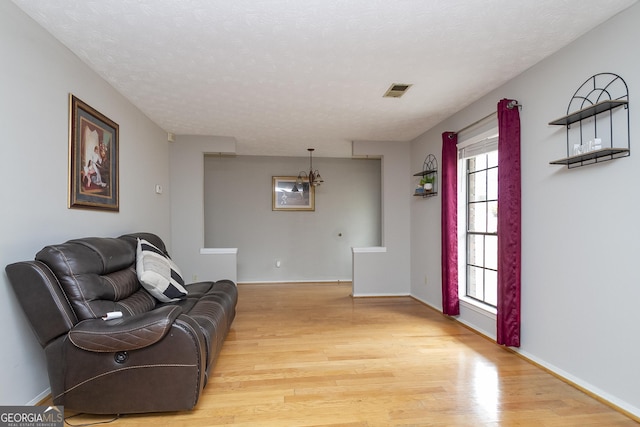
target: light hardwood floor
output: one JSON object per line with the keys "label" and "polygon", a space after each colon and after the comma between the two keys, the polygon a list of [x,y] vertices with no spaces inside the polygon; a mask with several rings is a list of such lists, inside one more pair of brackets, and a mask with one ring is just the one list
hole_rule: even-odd
{"label": "light hardwood floor", "polygon": [[[237,315],[212,375],[196,408],[189,412],[123,416],[112,425],[122,426],[339,426],[637,426],[636,422],[492,342],[409,297],[379,298],[351,298],[351,284],[325,284],[240,284]],[[73,425],[97,422],[109,418],[83,415],[68,420]]]}

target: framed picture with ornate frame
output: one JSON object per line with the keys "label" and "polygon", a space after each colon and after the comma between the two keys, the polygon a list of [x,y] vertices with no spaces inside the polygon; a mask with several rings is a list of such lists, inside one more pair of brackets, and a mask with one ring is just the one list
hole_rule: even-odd
{"label": "framed picture with ornate frame", "polygon": [[315,187],[309,185],[308,179],[303,179],[303,183],[297,183],[297,177],[287,176],[272,176],[272,211],[315,211]]}
{"label": "framed picture with ornate frame", "polygon": [[69,184],[68,207],[114,211],[119,211],[119,125],[70,93],[69,100]]}

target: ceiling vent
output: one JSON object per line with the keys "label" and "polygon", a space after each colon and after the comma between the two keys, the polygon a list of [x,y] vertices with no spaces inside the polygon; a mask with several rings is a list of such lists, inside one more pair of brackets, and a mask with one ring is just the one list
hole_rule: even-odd
{"label": "ceiling vent", "polygon": [[413,85],[411,84],[401,84],[395,83],[390,86],[390,87],[385,93],[382,97],[387,97],[398,98],[405,94],[408,89]]}

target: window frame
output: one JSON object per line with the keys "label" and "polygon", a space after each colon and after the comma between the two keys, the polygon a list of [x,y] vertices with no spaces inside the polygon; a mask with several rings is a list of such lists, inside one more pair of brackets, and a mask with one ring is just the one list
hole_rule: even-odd
{"label": "window frame", "polygon": [[[467,294],[469,278],[468,273],[469,247],[468,243],[469,235],[468,229],[469,207],[468,199],[469,175],[467,169],[468,159],[477,155],[497,151],[498,126],[495,122],[495,127],[467,138],[460,139],[457,145],[458,151],[458,261],[459,296],[460,301],[484,312],[488,312],[495,315],[497,311],[496,306],[484,301],[486,295],[483,289],[483,300]],[[497,280],[497,224],[495,233],[489,233],[487,228],[482,232],[470,232],[474,235],[495,236],[496,242],[496,262],[495,269],[491,268],[487,269],[485,260],[483,260],[483,278],[487,270],[494,271]],[[483,201],[475,201],[475,203],[489,203],[488,194]],[[490,168],[497,170],[497,159],[496,164]],[[496,191],[495,199],[496,203],[498,199]],[[489,181],[485,180],[485,184],[487,187]],[[483,237],[483,242],[486,242],[486,237]],[[485,166],[484,171],[490,169]],[[497,184],[497,172],[496,174],[496,186]],[[485,218],[485,224],[489,219]],[[483,259],[487,255],[483,253]]]}
{"label": "window frame", "polygon": [[[497,221],[492,225],[490,216],[493,205],[497,211],[498,198],[497,193],[497,150],[491,151],[462,159],[466,181],[465,202],[467,212],[466,216],[465,239],[466,252],[465,263],[465,277],[466,283],[464,295],[481,303],[497,308],[497,242],[498,238]],[[483,288],[474,292],[471,288],[472,284],[473,270],[483,277],[474,284]],[[470,169],[471,162],[482,156],[486,157],[479,168]],[[485,175],[481,183],[485,188],[477,188],[478,180],[473,178],[481,174]],[[489,295],[486,288],[490,280],[495,284],[495,288]],[[474,244],[480,239],[481,250],[474,250]],[[491,261],[490,244],[490,240],[493,240],[493,261]],[[495,195],[490,195],[490,188],[492,184],[496,188]],[[471,219],[472,215],[480,217],[482,224]],[[489,156],[495,152],[495,161],[490,163]],[[473,183],[474,191],[470,191]],[[493,281],[488,277],[493,275]],[[491,179],[491,174],[496,176]],[[495,174],[489,172],[495,170]],[[477,197],[478,193],[482,197]]]}

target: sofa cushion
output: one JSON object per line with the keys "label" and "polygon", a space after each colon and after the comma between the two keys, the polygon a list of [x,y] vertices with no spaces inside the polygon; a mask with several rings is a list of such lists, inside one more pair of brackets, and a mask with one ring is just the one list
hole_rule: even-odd
{"label": "sofa cushion", "polygon": [[[70,240],[65,243],[46,246],[36,254],[36,260],[45,264],[59,281],[65,297],[71,306],[77,321],[102,317],[106,312],[120,310],[127,313],[145,311],[155,307],[157,300],[142,288],[135,270],[136,247],[121,239],[97,237]],[[127,310],[124,305],[131,306],[134,311]],[[132,297],[136,301],[129,301]],[[142,298],[145,293],[147,298]]]}
{"label": "sofa cushion", "polygon": [[183,284],[185,284],[180,271],[176,264],[166,255],[154,245],[144,239],[138,239],[137,245],[136,264],[136,270],[138,278],[144,288],[157,299],[162,302],[169,302],[176,301],[185,297],[188,293]]}

